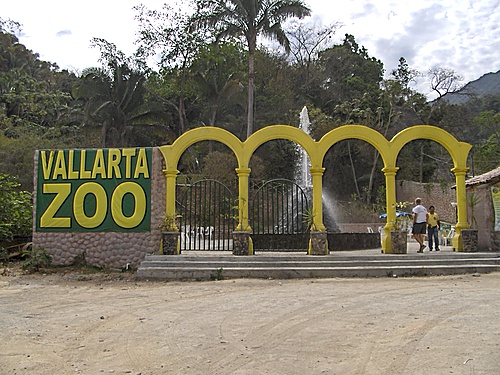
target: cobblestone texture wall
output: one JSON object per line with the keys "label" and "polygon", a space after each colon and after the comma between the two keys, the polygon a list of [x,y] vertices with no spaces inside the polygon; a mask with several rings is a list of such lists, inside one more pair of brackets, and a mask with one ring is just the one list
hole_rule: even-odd
{"label": "cobblestone texture wall", "polygon": [[[136,269],[147,253],[148,254],[159,252],[161,235],[160,224],[165,211],[165,180],[163,172],[164,166],[163,158],[159,149],[154,148],[153,153],[151,177],[151,232],[89,232],[85,233],[75,232],[71,233],[37,232],[33,228],[33,247],[43,247],[52,257],[53,264],[60,265],[70,265],[79,257],[85,254],[85,259],[88,264],[99,267],[120,268],[128,265]],[[35,187],[37,186],[36,167],[38,163],[38,153],[35,153]],[[36,188],[35,190],[35,208],[36,206]]]}
{"label": "cobblestone texture wall", "polygon": [[[473,228],[478,229],[478,237],[477,241],[478,251],[500,251],[500,232],[494,232],[495,216],[491,192],[492,184],[477,185],[467,190],[467,195],[474,194],[476,203],[474,210],[468,209],[468,222],[471,223]],[[495,184],[495,186],[499,186],[499,184]]]}
{"label": "cobblestone texture wall", "polygon": [[409,181],[396,181],[396,198],[397,202],[402,202],[407,201],[412,203],[407,210],[409,213],[413,207],[414,200],[418,197],[422,198],[422,204],[427,208],[431,205],[435,206],[436,211],[439,215],[441,220],[450,223],[456,223],[455,209],[451,204],[451,202],[456,202],[456,191],[451,188],[452,184],[428,183],[421,183]]}
{"label": "cobblestone texture wall", "polygon": [[[500,251],[500,232],[495,232],[494,227],[495,215],[492,201],[491,190],[492,184],[483,184],[467,189],[467,195],[475,194],[477,203],[473,213],[470,207],[468,207],[468,222],[473,228],[478,229],[478,234],[477,245],[478,251]],[[422,184],[416,182],[402,181],[397,181],[397,201],[412,201],[417,197],[421,197],[423,201],[424,206],[434,205],[442,221],[452,223],[456,223],[456,212],[450,202],[456,202],[456,191],[449,186],[428,183]]]}

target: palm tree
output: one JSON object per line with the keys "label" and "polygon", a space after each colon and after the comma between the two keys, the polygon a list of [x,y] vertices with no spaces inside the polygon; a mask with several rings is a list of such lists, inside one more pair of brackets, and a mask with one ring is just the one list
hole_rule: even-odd
{"label": "palm tree", "polygon": [[245,107],[243,91],[243,86],[240,82],[240,73],[244,58],[243,50],[237,44],[211,44],[202,49],[190,68],[192,78],[197,90],[208,104],[209,109],[208,122],[210,126],[215,126],[219,107],[230,102],[238,104],[243,108]]}
{"label": "palm tree", "polygon": [[129,147],[129,138],[133,126],[151,126],[161,123],[162,117],[161,109],[153,102],[146,102],[144,98],[146,91],[144,85],[147,77],[141,68],[134,66],[137,62],[125,57],[123,53],[117,50],[114,44],[101,40],[96,40],[100,43],[101,51],[101,59],[105,64],[103,68],[89,68],[84,70],[78,82],[73,86],[72,93],[74,98],[84,103],[84,124],[101,126],[101,147]]}
{"label": "palm tree", "polygon": [[302,0],[196,0],[197,10],[195,17],[195,24],[197,28],[207,27],[215,30],[217,41],[227,37],[245,37],[249,51],[248,64],[248,106],[247,129],[247,138],[253,133],[254,112],[254,58],[257,45],[257,36],[261,34],[276,40],[289,52],[289,41],[282,26],[285,20],[292,17],[302,18],[310,14],[310,9],[306,7]]}

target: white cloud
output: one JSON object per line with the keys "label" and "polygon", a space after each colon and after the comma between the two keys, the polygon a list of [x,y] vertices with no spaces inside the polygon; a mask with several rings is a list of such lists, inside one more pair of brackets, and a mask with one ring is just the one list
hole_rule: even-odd
{"label": "white cloud", "polygon": [[[305,0],[306,4],[312,9],[313,16],[321,18],[324,24],[340,21],[345,25],[337,33],[338,43],[342,40],[345,33],[354,35],[358,43],[366,47],[370,55],[383,61],[387,73],[396,68],[400,57],[404,56],[412,68],[424,73],[434,66],[449,68],[464,76],[466,81],[475,80],[485,73],[500,70],[500,5],[498,0],[465,1],[461,0],[424,0],[409,2],[398,0],[385,1],[377,0],[345,0],[341,2],[322,0]],[[99,51],[90,47],[90,38],[99,37],[114,43],[127,54],[132,54],[135,49],[134,41],[137,28],[132,7],[140,4],[141,0],[129,0],[116,1],[90,0],[83,2],[72,2],[65,0],[22,0],[2,3],[1,18],[9,18],[24,24],[24,33],[20,38],[22,43],[46,60],[57,63],[60,67],[81,69],[98,65]],[[142,0],[149,9],[160,9],[165,1],[173,4],[175,0]],[[430,93],[423,81],[418,87],[420,92]]]}

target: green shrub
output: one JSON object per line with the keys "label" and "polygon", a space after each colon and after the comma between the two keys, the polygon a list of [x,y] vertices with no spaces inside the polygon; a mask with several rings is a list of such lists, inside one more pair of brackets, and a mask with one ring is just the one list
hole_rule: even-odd
{"label": "green shrub", "polygon": [[17,181],[16,177],[6,174],[0,174],[0,241],[9,240],[17,236],[30,236],[32,232],[32,194],[28,192],[19,189],[20,185]]}
{"label": "green shrub", "polygon": [[51,257],[46,250],[45,251],[42,247],[34,248],[31,245],[22,251],[23,260],[21,263],[22,268],[30,272],[38,272],[42,268],[51,266],[51,261],[52,261]]}

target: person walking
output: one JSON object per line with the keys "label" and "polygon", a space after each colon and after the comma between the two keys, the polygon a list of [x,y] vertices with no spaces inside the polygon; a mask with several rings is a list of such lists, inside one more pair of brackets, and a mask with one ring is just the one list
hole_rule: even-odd
{"label": "person walking", "polygon": [[435,251],[440,251],[439,245],[438,232],[440,229],[441,223],[440,225],[439,215],[435,211],[435,206],[429,206],[429,211],[427,215],[427,227],[428,241],[429,251],[433,251],[433,243]]}
{"label": "person walking", "polygon": [[412,237],[419,243],[420,247],[417,253],[423,253],[424,248],[426,247],[423,242],[423,237],[426,233],[427,221],[427,214],[428,214],[427,210],[421,203],[421,198],[415,198],[415,206],[412,211],[414,215],[413,216],[413,220]]}

